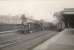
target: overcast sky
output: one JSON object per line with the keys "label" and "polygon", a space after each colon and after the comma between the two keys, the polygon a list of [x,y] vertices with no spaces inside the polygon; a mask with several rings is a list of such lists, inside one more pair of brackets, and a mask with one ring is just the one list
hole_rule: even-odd
{"label": "overcast sky", "polygon": [[32,18],[37,19],[43,19],[49,21],[54,21],[55,20],[52,15],[53,15],[54,12],[62,10],[64,8],[73,8],[74,6],[74,0],[0,0],[0,15],[17,15],[26,14],[27,17],[32,16]]}

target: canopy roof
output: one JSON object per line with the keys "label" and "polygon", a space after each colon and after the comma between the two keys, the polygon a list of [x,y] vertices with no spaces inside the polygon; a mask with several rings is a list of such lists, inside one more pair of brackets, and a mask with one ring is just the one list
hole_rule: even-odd
{"label": "canopy roof", "polygon": [[65,8],[63,12],[63,14],[74,14],[74,8]]}

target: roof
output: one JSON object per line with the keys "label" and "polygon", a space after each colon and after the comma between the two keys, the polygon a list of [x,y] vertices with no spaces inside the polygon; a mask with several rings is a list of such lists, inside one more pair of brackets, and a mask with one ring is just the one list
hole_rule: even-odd
{"label": "roof", "polygon": [[74,8],[65,8],[63,12],[63,14],[74,14]]}

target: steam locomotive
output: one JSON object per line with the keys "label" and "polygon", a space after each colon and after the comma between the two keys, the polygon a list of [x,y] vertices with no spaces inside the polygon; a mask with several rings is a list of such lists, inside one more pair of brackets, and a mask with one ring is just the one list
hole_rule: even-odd
{"label": "steam locomotive", "polygon": [[62,30],[66,28],[74,28],[74,8],[65,8],[60,15],[61,16],[62,16],[63,21],[62,19],[63,22],[59,22],[57,25],[58,30]]}

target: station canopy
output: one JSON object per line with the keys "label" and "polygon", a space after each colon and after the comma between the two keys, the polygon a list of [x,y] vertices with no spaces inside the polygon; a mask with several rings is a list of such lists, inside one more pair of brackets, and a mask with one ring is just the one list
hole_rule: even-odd
{"label": "station canopy", "polygon": [[74,8],[65,8],[63,12],[63,14],[70,14],[74,15]]}

